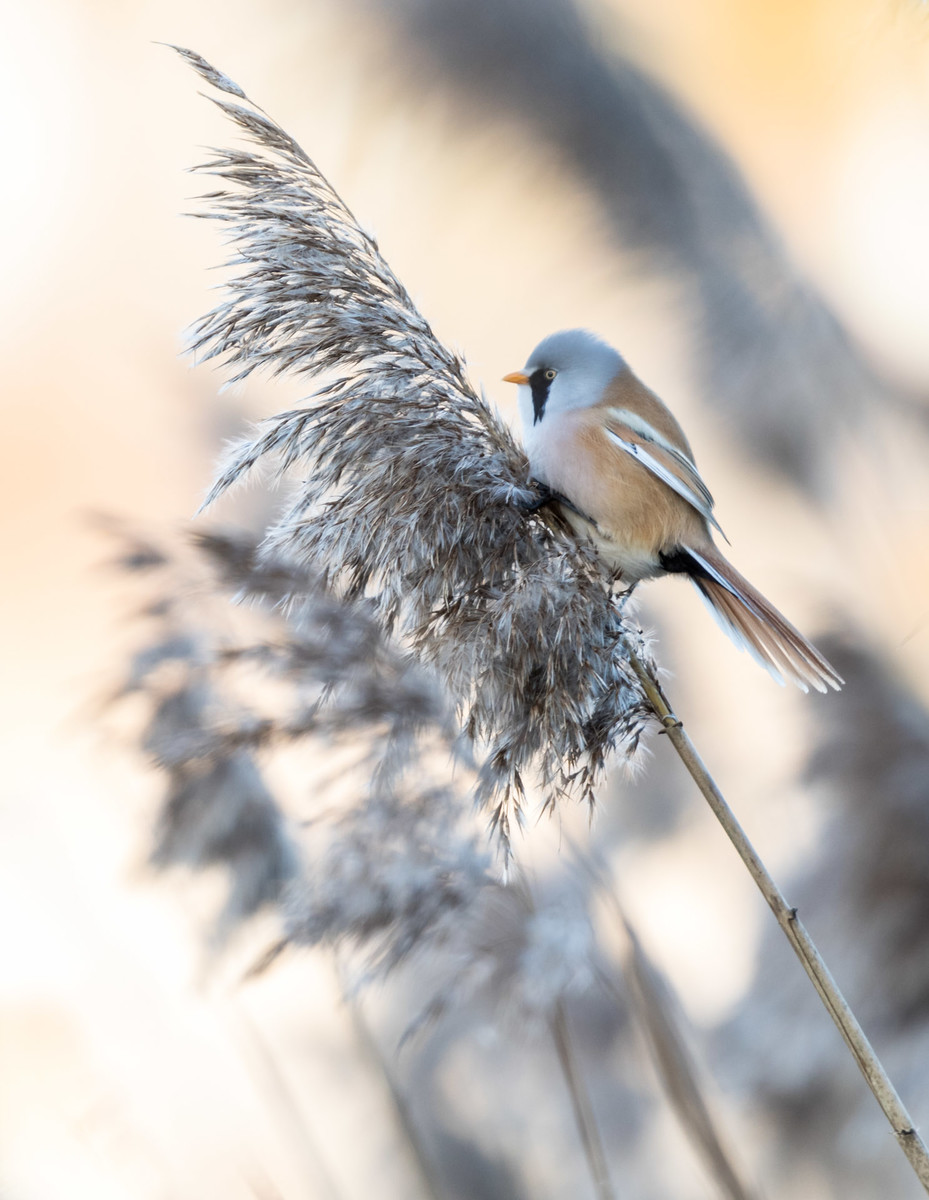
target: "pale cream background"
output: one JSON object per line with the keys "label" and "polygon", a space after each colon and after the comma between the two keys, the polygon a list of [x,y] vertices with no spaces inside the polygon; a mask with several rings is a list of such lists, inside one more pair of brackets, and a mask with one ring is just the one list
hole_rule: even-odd
{"label": "pale cream background", "polygon": [[[0,213],[0,350],[3,385],[2,541],[6,568],[0,598],[4,762],[0,813],[0,1190],[12,1199],[325,1196],[320,1160],[344,1196],[417,1194],[417,1180],[325,961],[295,963],[243,994],[217,983],[199,987],[195,930],[183,892],[149,883],[140,866],[158,785],[101,737],[93,703],[112,684],[132,632],[124,623],[126,591],[98,567],[108,549],[86,519],[100,509],[171,529],[190,518],[209,479],[212,458],[241,411],[272,412],[300,394],[282,383],[217,400],[218,377],[179,358],[182,329],[210,304],[208,272],[221,252],[211,228],[179,217],[199,185],[182,171],[226,132],[189,71],[155,39],[190,45],[228,73],[302,142],[364,221],[441,335],[466,351],[474,373],[502,406],[511,400],[498,380],[548,330],[586,324],[614,339],[687,424],[741,568],[807,629],[830,616],[816,597],[840,595],[929,701],[929,496],[923,449],[887,426],[848,445],[841,510],[822,518],[750,463],[693,398],[683,355],[689,332],[661,290],[604,261],[602,220],[594,202],[518,127],[479,131],[463,118],[450,139],[447,120],[377,69],[388,36],[376,20],[351,19],[336,2],[35,0],[6,6],[0,52],[4,147]],[[614,0],[640,59],[690,103],[735,156],[788,245],[890,375],[929,396],[929,17],[922,5],[890,1]],[[792,781],[803,754],[803,698],[778,689],[718,635],[689,590],[669,583],[649,589],[643,611],[661,614],[672,634],[663,657],[678,678],[709,681],[687,691],[691,728],[775,869],[789,867],[816,830]],[[622,864],[626,897],[654,954],[674,979],[697,1022],[724,1015],[746,983],[760,917],[732,853],[698,807],[678,846]],[[730,923],[725,948],[713,926],[719,913]]]}

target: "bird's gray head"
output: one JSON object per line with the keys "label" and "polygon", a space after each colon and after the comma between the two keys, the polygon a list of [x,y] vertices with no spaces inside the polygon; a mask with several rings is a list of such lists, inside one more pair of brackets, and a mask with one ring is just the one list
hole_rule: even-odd
{"label": "bird's gray head", "polygon": [[523,371],[506,376],[506,381],[519,384],[519,408],[523,425],[527,429],[542,421],[543,417],[598,403],[608,385],[627,364],[617,351],[587,330],[574,329],[559,332],[546,337],[532,352]]}

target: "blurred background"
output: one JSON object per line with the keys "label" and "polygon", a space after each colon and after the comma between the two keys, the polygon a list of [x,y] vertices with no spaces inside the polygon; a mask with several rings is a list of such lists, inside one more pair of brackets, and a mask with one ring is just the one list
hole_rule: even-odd
{"label": "blurred background", "polygon": [[[351,999],[330,951],[289,955],[251,983],[207,946],[223,881],[152,875],[148,862],[164,783],[101,708],[139,644],[137,586],[102,567],[113,551],[92,515],[104,512],[176,540],[196,510],[223,442],[250,419],[294,404],[302,391],[286,379],[219,394],[221,376],[182,357],[183,330],[211,305],[222,249],[211,225],[181,218],[203,186],[183,172],[231,134],[189,70],[157,41],[190,46],[231,76],[302,144],[369,230],[440,336],[458,349],[509,420],[514,399],[499,381],[548,331],[583,324],[615,343],[686,427],[740,569],[820,645],[849,681],[840,697],[807,697],[777,687],[718,632],[690,589],[670,580],[642,589],[639,615],[656,633],[671,697],[758,848],[802,913],[925,1134],[929,1120],[929,342],[929,9],[913,0],[703,0],[238,0],[118,4],[40,0],[5,11],[0,76],[7,116],[0,337],[7,450],[0,482],[9,581],[0,593],[5,757],[0,822],[0,1186],[5,1199],[593,1195],[551,1042],[508,1024],[492,1002],[468,1006],[397,1054],[415,975]],[[769,1197],[917,1196],[920,1188],[748,877],[659,738],[642,772],[613,779],[590,830],[582,813],[540,822],[524,840],[544,894],[568,869],[558,839],[592,840],[644,948],[674,995],[740,1171]],[[686,1138],[622,1005],[580,993],[570,1016],[618,1196],[690,1199],[727,1194]],[[260,525],[263,498],[225,501],[220,520]],[[253,956],[273,933],[242,931]]]}

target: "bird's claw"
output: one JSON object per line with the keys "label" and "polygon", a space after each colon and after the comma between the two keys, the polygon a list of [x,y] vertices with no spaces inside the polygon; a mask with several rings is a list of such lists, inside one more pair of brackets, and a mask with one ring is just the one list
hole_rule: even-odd
{"label": "bird's claw", "polygon": [[518,505],[526,515],[530,515],[561,499],[558,495],[541,482],[533,479],[529,481],[530,486],[534,487],[538,494],[537,499],[527,504]]}

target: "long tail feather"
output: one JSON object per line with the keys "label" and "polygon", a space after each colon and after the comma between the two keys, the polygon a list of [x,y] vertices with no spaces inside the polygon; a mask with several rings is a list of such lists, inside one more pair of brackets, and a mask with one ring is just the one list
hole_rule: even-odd
{"label": "long tail feather", "polygon": [[746,650],[780,683],[789,680],[806,692],[811,686],[824,694],[830,687],[838,691],[845,681],[810,642],[776,609],[713,547],[702,547],[698,550],[688,547],[685,552],[695,563],[690,578],[718,622],[735,643]]}

